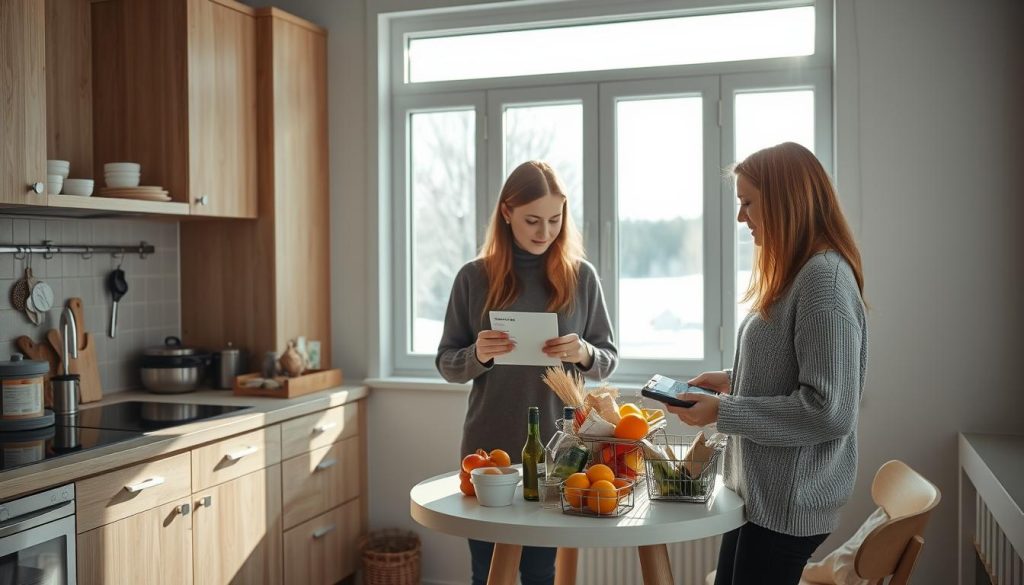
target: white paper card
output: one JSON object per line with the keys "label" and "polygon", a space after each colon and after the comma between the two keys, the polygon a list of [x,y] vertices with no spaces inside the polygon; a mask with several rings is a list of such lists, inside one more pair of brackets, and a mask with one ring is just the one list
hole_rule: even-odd
{"label": "white paper card", "polygon": [[558,337],[557,313],[501,311],[490,311],[491,330],[507,332],[516,343],[516,347],[510,353],[495,357],[495,365],[512,365],[557,366],[561,364],[560,359],[547,356],[542,349],[547,340]]}

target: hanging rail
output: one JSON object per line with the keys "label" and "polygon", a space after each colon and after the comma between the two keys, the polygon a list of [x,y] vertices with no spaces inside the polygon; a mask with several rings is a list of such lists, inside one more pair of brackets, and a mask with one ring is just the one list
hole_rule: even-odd
{"label": "hanging rail", "polygon": [[0,254],[13,254],[17,255],[32,254],[40,254],[47,260],[58,254],[78,254],[89,259],[94,253],[109,253],[114,255],[137,254],[144,260],[147,255],[155,253],[155,247],[142,240],[137,246],[103,245],[65,245],[55,244],[49,240],[44,240],[42,245],[0,244]]}

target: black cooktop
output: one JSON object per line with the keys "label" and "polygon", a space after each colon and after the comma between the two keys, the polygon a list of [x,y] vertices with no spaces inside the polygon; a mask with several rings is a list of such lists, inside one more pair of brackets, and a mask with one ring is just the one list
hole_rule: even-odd
{"label": "black cooktop", "polygon": [[168,403],[154,402],[129,401],[80,410],[71,424],[80,427],[87,428],[145,432],[185,424],[247,409],[252,407]]}
{"label": "black cooktop", "polygon": [[0,472],[65,455],[116,443],[143,436],[145,432],[212,418],[250,408],[239,406],[223,406],[130,401],[79,410],[77,415],[56,417],[56,425],[28,431],[0,432]]}

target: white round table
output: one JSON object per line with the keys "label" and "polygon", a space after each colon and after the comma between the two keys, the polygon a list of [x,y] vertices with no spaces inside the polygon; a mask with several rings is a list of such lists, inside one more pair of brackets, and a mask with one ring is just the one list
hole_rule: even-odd
{"label": "white round table", "polygon": [[556,563],[556,584],[575,583],[577,548],[637,546],[645,585],[672,584],[672,579],[666,543],[699,539],[724,533],[739,527],[745,522],[743,501],[718,478],[715,491],[706,504],[647,500],[645,486],[639,481],[633,509],[623,516],[602,518],[563,514],[559,508],[542,508],[539,503],[524,501],[519,486],[512,505],[504,507],[483,507],[476,498],[464,496],[460,491],[458,473],[452,472],[427,479],[414,486],[410,492],[411,517],[424,527],[447,534],[495,543],[488,585],[515,584],[522,545],[559,547]]}

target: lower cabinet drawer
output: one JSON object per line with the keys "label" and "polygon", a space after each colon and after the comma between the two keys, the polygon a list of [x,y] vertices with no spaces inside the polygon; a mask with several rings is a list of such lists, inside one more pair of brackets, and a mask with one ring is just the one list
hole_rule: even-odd
{"label": "lower cabinet drawer", "polygon": [[359,437],[352,437],[326,447],[314,450],[284,461],[282,465],[283,487],[283,516],[285,529],[305,521],[359,495],[359,473],[360,449]]}
{"label": "lower cabinet drawer", "polygon": [[285,532],[284,539],[285,574],[289,583],[300,583],[312,585],[328,585],[336,583],[354,573],[357,566],[357,541],[363,531],[360,509],[360,500],[357,498],[295,527]]}
{"label": "lower cabinet drawer", "polygon": [[190,492],[191,478],[190,453],[184,453],[174,456],[147,462],[76,482],[77,533],[81,533],[188,496]]}

